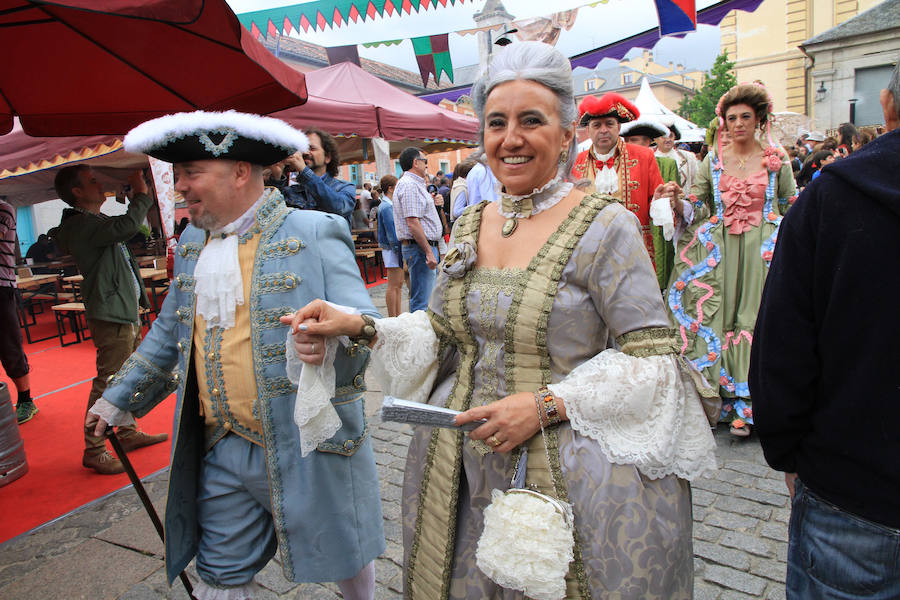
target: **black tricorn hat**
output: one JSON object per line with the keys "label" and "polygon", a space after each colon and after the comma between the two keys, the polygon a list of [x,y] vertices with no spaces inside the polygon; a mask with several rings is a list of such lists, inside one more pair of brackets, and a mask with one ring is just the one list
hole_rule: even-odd
{"label": "black tricorn hat", "polygon": [[146,154],[170,163],[179,163],[199,160],[220,159],[244,161],[263,166],[273,165],[298,151],[306,152],[309,147],[307,136],[279,119],[234,111],[218,112],[197,111],[170,115],[148,121],[134,128],[125,136],[123,143],[126,151]]}

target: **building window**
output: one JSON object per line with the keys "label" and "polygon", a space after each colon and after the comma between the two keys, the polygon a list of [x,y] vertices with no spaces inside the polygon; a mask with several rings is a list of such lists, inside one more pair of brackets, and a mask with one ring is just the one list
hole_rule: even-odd
{"label": "building window", "polygon": [[[893,67],[889,64],[875,67],[864,68],[855,70],[854,86],[855,112],[854,124],[858,126],[876,125],[884,122],[883,111],[879,99],[880,91],[890,79]],[[832,120],[834,124],[849,120],[849,102],[845,104],[839,103],[833,103],[833,115]]]}
{"label": "building window", "polygon": [[592,80],[586,80],[585,85],[586,92],[587,91],[592,91],[596,89],[596,80],[590,79]]}
{"label": "building window", "polygon": [[448,160],[440,160],[439,163],[439,170],[447,176],[450,172],[450,164]]}
{"label": "building window", "polygon": [[633,81],[633,76],[631,73],[627,73],[623,75],[623,83],[626,84],[631,84]]}

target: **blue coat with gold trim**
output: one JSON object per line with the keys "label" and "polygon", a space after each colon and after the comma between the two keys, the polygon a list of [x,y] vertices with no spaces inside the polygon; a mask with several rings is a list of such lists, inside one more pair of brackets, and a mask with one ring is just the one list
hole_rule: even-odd
{"label": "blue coat with gold trim", "polygon": [[[335,358],[337,396],[332,400],[342,420],[342,428],[308,457],[301,458],[299,436],[293,417],[296,389],[286,377],[284,352],[287,329],[278,319],[319,297],[378,317],[360,278],[348,229],[343,218],[315,211],[287,209],[279,193],[270,193],[256,213],[259,239],[249,303],[254,364],[248,366],[248,376],[256,376],[259,396],[259,415],[265,445],[272,514],[286,578],[293,581],[335,581],[351,577],[385,549],[377,473],[363,406],[364,374],[370,353],[366,347],[341,348]],[[204,443],[196,380],[191,371],[194,315],[193,272],[206,237],[204,231],[188,226],[176,251],[174,279],[161,311],[146,338],[111,381],[103,397],[120,408],[141,417],[173,391],[177,391],[173,450],[165,518],[167,575],[170,583],[195,555],[198,542],[196,494]]]}

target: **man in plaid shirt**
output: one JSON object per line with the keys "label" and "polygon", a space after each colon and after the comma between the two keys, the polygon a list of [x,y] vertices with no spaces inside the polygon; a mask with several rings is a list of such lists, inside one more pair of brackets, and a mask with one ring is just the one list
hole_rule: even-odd
{"label": "man in plaid shirt", "polygon": [[393,199],[396,234],[401,243],[403,258],[409,268],[410,282],[410,294],[409,303],[410,311],[426,310],[435,279],[435,272],[438,262],[438,241],[442,233],[442,226],[432,196],[428,193],[424,179],[427,168],[427,159],[420,149],[408,146],[399,156],[399,163],[404,172],[397,184]]}

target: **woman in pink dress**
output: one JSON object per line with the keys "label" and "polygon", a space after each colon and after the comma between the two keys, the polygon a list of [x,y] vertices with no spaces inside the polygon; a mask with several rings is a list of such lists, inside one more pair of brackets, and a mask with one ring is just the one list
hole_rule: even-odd
{"label": "woman in pink dress", "polygon": [[693,221],[678,241],[673,274],[667,292],[667,303],[681,334],[682,351],[718,390],[722,400],[722,419],[730,424],[731,433],[740,437],[748,437],[753,420],[748,383],[748,374],[752,336],[764,283],[772,256],[782,213],[795,195],[793,175],[785,153],[768,135],[771,101],[764,87],[755,83],[734,86],[720,100],[716,110],[720,120],[719,132],[727,132],[731,142],[725,147],[719,143],[702,162],[692,190]]}

